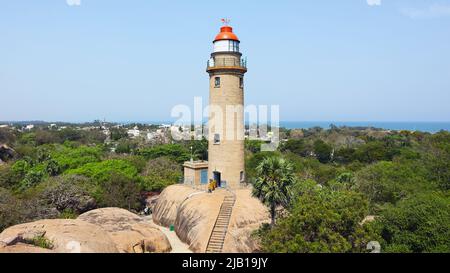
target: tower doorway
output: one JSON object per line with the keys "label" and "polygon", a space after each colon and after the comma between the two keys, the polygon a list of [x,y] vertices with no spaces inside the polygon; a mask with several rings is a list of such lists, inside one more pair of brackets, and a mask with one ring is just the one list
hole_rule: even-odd
{"label": "tower doorway", "polygon": [[213,179],[217,182],[217,186],[220,187],[221,187],[221,173],[216,171],[214,171],[213,174]]}

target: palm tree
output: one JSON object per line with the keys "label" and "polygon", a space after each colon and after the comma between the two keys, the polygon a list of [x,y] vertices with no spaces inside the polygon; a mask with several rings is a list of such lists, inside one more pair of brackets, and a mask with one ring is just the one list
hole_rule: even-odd
{"label": "palm tree", "polygon": [[265,205],[269,207],[271,216],[271,226],[273,227],[275,223],[276,213],[276,209],[279,205],[286,207],[290,200],[290,187],[294,181],[294,173],[292,164],[282,158],[273,156],[275,157],[266,157],[256,168],[257,176],[253,186],[253,195],[261,200]]}

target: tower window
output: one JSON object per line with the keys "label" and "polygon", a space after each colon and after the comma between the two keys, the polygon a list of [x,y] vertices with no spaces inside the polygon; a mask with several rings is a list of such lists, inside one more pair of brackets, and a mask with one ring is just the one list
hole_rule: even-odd
{"label": "tower window", "polygon": [[240,88],[243,88],[244,86],[244,81],[243,77],[240,77],[239,80],[239,84]]}
{"label": "tower window", "polygon": [[240,174],[240,181],[243,182],[244,182],[245,178],[244,171],[241,171]]}
{"label": "tower window", "polygon": [[220,77],[215,77],[215,88],[219,88],[220,86]]}
{"label": "tower window", "polygon": [[220,134],[214,134],[214,144],[220,144]]}

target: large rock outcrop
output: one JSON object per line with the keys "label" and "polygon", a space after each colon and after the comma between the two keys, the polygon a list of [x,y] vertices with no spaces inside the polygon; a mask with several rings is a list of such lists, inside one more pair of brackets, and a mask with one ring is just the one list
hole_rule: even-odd
{"label": "large rock outcrop", "polygon": [[[180,239],[190,245],[190,249],[195,252],[204,252],[211,232],[223,200],[225,196],[231,193],[220,188],[212,193],[200,192],[189,187],[181,185],[174,185],[165,189],[160,196],[155,207],[153,215],[154,222],[165,226],[174,225],[176,232]],[[224,245],[223,252],[254,252],[258,247],[258,243],[251,234],[255,230],[263,223],[269,221],[269,214],[265,206],[257,199],[251,196],[251,189],[235,190],[236,197],[236,201],[233,209],[227,234]]]}
{"label": "large rock outcrop", "polygon": [[42,220],[13,226],[6,229],[0,234],[0,252],[47,252],[50,250],[43,248],[41,249],[34,247],[32,241],[38,240],[48,242],[51,246],[51,252],[66,253],[76,252],[85,253],[118,253],[116,245],[104,229],[98,226],[81,220],[65,219],[53,219],[51,220]]}
{"label": "large rock outcrop", "polygon": [[17,243],[13,245],[7,245],[1,246],[0,244],[0,253],[54,253],[54,251],[49,249],[39,247],[23,243]]}
{"label": "large rock outcrop", "polygon": [[120,252],[131,253],[154,252],[170,252],[171,248],[170,244],[167,238],[157,227],[145,222],[141,217],[124,209],[114,208],[103,208],[90,211],[80,215],[77,219],[91,223],[101,227],[106,230]]}
{"label": "large rock outcrop", "polygon": [[160,195],[153,209],[153,222],[159,225],[168,227],[174,224],[176,218],[179,205],[184,201],[191,196],[199,193],[199,191],[193,189],[182,185],[173,185],[166,188]]}
{"label": "large rock outcrop", "polygon": [[27,253],[46,252],[69,253],[73,252],[90,253],[119,253],[168,252],[172,249],[166,236],[155,226],[144,221],[141,217],[126,210],[118,208],[104,208],[90,211],[81,215],[76,219],[62,219],[42,220],[13,226],[6,229],[0,234],[0,253]]}

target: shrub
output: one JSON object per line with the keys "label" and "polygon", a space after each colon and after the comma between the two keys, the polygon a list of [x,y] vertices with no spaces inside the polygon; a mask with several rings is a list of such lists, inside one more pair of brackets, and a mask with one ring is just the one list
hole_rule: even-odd
{"label": "shrub", "polygon": [[96,203],[93,197],[92,198],[88,191],[95,191],[95,187],[90,179],[81,176],[71,175],[65,175],[63,176],[53,177],[42,183],[36,191],[40,192],[39,194],[39,198],[46,201],[48,205],[56,208],[60,212],[66,214],[70,212],[76,214],[80,214],[89,210],[96,208]]}
{"label": "shrub", "polygon": [[346,252],[366,252],[365,248],[368,242],[377,239],[376,235],[369,226],[363,226],[359,224],[367,214],[368,210],[368,204],[362,195],[349,191],[332,191],[325,189],[319,190],[305,191],[296,201],[288,216],[280,221],[274,228],[270,230],[262,228],[259,232],[262,245],[262,250],[266,252],[287,253]]}
{"label": "shrub", "polygon": [[170,185],[175,184],[179,181],[182,176],[181,167],[178,163],[166,157],[162,157],[149,161],[146,166],[142,172],[143,180],[142,178],[141,184],[143,189],[149,191],[160,191],[166,187]]}
{"label": "shrub", "polygon": [[55,150],[51,152],[51,158],[58,162],[62,172],[66,171],[65,170],[78,168],[88,163],[99,162],[103,153],[101,146],[89,147],[86,146],[72,147],[58,145]]}
{"label": "shrub", "polygon": [[185,147],[179,144],[168,144],[166,145],[161,145],[149,148],[145,148],[138,151],[137,150],[137,154],[142,156],[148,159],[153,159],[161,157],[167,157],[179,163],[182,163],[190,159],[190,151]]}
{"label": "shrub", "polygon": [[409,164],[402,164],[395,162],[381,162],[368,166],[355,173],[355,189],[356,189],[365,194],[371,203],[381,204],[386,203],[394,203],[412,193],[423,191],[432,188],[432,184],[424,180],[422,170],[420,166]]}
{"label": "shrub", "polygon": [[53,247],[53,242],[43,236],[36,236],[32,238],[25,240],[26,245],[27,244],[30,244],[38,247],[48,249],[52,249]]}
{"label": "shrub", "polygon": [[91,178],[97,182],[103,182],[109,180],[115,174],[119,174],[128,178],[131,179],[135,178],[137,175],[137,169],[130,163],[125,160],[121,159],[110,159],[105,161],[90,163],[84,165],[76,169],[68,170],[65,174],[75,174],[85,176]]}
{"label": "shrub", "polygon": [[101,194],[98,196],[98,200],[101,207],[113,207],[126,208],[124,209],[139,211],[142,207],[143,202],[141,199],[140,188],[136,182],[128,177],[124,175],[118,173],[114,173],[109,180],[102,182],[100,190]]}
{"label": "shrub", "polygon": [[450,196],[435,192],[422,193],[401,201],[396,205],[390,205],[383,211],[381,216],[378,221],[382,225],[381,234],[385,242],[385,252],[441,252],[446,253],[450,252]]}
{"label": "shrub", "polygon": [[316,140],[314,143],[314,153],[315,153],[318,160],[322,163],[328,163],[331,159],[332,147],[321,140]]}
{"label": "shrub", "polygon": [[13,196],[11,192],[3,188],[0,188],[0,233],[4,229],[12,225],[20,223],[24,220],[24,216],[22,212],[22,201]]}

